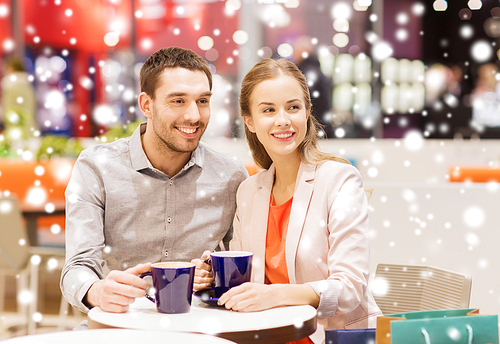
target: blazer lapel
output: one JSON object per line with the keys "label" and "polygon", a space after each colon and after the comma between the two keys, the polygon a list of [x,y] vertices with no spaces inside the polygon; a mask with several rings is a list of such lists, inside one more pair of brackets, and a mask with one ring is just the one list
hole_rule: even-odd
{"label": "blazer lapel", "polygon": [[252,281],[259,283],[264,283],[265,279],[265,253],[269,208],[270,197],[275,173],[274,165],[271,165],[267,171],[261,173],[260,177],[257,183],[260,188],[255,195],[253,201],[251,224],[252,232],[251,236],[247,242],[251,243],[249,251],[254,252],[253,271]]}
{"label": "blazer lapel", "polygon": [[316,167],[317,166],[301,163],[298,174],[293,199],[289,222],[287,233],[285,252],[289,282],[292,284],[296,283],[295,267],[296,255],[300,239],[307,214],[313,191],[313,184]]}

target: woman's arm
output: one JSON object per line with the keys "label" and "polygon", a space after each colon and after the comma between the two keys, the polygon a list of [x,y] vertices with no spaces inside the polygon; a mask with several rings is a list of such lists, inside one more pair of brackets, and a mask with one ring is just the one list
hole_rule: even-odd
{"label": "woman's arm", "polygon": [[257,283],[246,283],[232,288],[219,298],[218,305],[224,305],[228,309],[245,312],[258,311],[281,306],[302,305],[310,305],[317,308],[319,301],[319,297],[311,286],[306,284],[269,284],[269,285]]}

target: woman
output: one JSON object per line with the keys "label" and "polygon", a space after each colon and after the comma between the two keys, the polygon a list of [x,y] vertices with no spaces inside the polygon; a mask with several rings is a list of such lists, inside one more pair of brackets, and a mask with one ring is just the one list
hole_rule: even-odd
{"label": "woman", "polygon": [[317,149],[317,126],[311,111],[311,101],[305,77],[294,64],[286,60],[264,59],[253,67],[243,80],[239,100],[248,142],[256,164],[264,170],[241,183],[237,196],[237,210],[233,226],[234,234],[229,249],[254,252],[252,282],[235,287],[220,297],[219,304],[236,311],[256,311],[286,305],[310,304],[318,309],[318,331],[304,342],[323,342],[324,329],[375,327],[376,319],[381,313],[367,288],[369,272],[368,209],[362,180],[357,170],[345,160],[322,153]]}

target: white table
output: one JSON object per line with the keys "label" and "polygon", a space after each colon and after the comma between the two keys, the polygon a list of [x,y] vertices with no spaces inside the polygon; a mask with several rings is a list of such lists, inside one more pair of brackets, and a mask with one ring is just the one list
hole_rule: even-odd
{"label": "white table", "polygon": [[149,343],[152,344],[171,343],[182,344],[229,344],[233,342],[220,338],[201,334],[158,331],[150,331],[126,329],[97,329],[95,330],[67,331],[22,336],[9,339],[2,341],[2,344],[90,344],[108,344],[112,343],[127,344]]}
{"label": "white table", "polygon": [[191,311],[183,314],[164,314],[157,312],[155,304],[145,298],[138,298],[130,307],[129,311],[125,313],[107,313],[96,307],[90,310],[88,314],[90,329],[113,327],[135,329],[144,329],[158,331],[171,331],[208,334],[231,340],[238,343],[284,343],[300,339],[310,335],[316,330],[316,308],[306,305],[275,308],[258,312],[240,312],[230,311],[220,307],[206,305],[197,298],[193,297]]}

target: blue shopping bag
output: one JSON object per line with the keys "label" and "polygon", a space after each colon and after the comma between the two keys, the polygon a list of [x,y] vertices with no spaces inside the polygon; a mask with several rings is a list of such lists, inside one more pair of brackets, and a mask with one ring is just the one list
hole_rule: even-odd
{"label": "blue shopping bag", "polygon": [[325,344],[375,344],[375,328],[368,328],[366,329],[345,329],[325,330]]}

